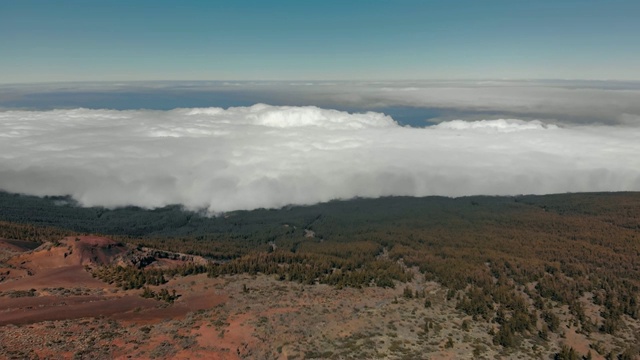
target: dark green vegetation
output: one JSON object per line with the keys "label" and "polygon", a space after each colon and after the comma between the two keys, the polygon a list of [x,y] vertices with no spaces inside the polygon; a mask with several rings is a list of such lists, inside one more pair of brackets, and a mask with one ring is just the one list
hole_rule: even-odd
{"label": "dark green vegetation", "polygon": [[[624,319],[640,319],[640,193],[571,194],[540,196],[444,198],[440,197],[359,199],[275,210],[240,211],[209,217],[173,206],[155,210],[84,208],[69,205],[64,198],[40,198],[0,193],[0,233],[0,237],[40,240],[73,232],[106,234],[124,242],[170,251],[201,255],[215,261],[211,265],[176,268],[168,276],[207,272],[212,276],[240,273],[268,273],[284,279],[310,283],[320,282],[340,286],[394,286],[394,281],[407,282],[413,277],[407,268],[415,267],[428,278],[439,282],[450,289],[450,299],[457,299],[457,308],[474,318],[495,322],[500,325],[493,342],[506,347],[516,346],[523,336],[535,336],[545,340],[559,329],[560,322],[554,309],[565,304],[577,331],[586,334],[593,332],[615,334],[626,327]],[[127,270],[115,268],[100,275],[107,280],[112,272],[122,279],[132,279],[126,286],[139,288],[164,274],[145,274],[143,269]],[[591,306],[600,310],[597,316],[589,316],[585,308]],[[132,275],[122,276],[128,270]]]}

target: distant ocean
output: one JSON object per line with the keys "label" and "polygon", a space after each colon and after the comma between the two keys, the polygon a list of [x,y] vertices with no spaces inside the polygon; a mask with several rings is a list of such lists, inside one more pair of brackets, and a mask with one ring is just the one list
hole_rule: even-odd
{"label": "distant ocean", "polygon": [[261,103],[278,106],[315,106],[354,113],[371,111],[384,113],[390,116],[402,126],[423,127],[432,125],[428,120],[447,115],[451,116],[451,111],[419,107],[397,106],[366,108],[333,103],[328,103],[321,101],[317,103],[307,100],[302,101],[293,97],[289,99],[280,93],[273,95],[263,91],[258,92],[249,90],[235,91],[192,91],[182,91],[174,89],[144,89],[142,90],[104,91],[78,90],[27,92],[16,96],[0,96],[0,109],[44,110],[78,108],[128,110],[146,109],[155,110],[169,110],[177,108],[221,107],[222,108],[248,106]]}

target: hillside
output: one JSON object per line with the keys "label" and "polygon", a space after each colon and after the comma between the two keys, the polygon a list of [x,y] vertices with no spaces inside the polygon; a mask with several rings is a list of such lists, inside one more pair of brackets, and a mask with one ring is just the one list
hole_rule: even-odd
{"label": "hillside", "polygon": [[[412,358],[416,356],[470,358],[579,356],[637,358],[640,335],[640,193],[603,193],[505,197],[353,199],[277,210],[240,211],[210,216],[172,206],[156,210],[87,208],[76,207],[68,198],[39,198],[0,192],[0,238],[4,238],[3,264],[12,273],[0,281],[0,300],[9,296],[8,291],[30,291],[31,285],[18,286],[22,280],[37,284],[39,267],[71,267],[86,280],[79,292],[88,297],[100,288],[118,298],[134,299],[140,319],[154,317],[153,300],[175,310],[173,326],[183,335],[184,316],[200,309],[194,326],[225,317],[215,328],[221,333],[239,331],[234,337],[220,336],[227,345],[201,343],[180,349],[170,341],[172,355],[215,353],[225,358],[360,358],[365,357]],[[200,301],[215,287],[217,310]],[[328,330],[299,337],[308,323]],[[29,296],[35,299],[50,294],[38,287]],[[24,241],[48,242],[38,248],[24,245]],[[298,314],[301,322],[285,321],[289,314]],[[124,346],[107,354],[125,353],[133,350]],[[203,327],[188,336],[203,337]],[[237,353],[224,353],[222,349],[237,347]],[[15,318],[15,323],[35,323]]]}

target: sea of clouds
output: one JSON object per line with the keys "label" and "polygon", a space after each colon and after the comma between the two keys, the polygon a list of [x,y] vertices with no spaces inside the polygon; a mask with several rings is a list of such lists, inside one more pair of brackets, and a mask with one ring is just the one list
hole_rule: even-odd
{"label": "sea of clouds", "polygon": [[23,109],[50,110],[64,108],[105,108],[126,110],[143,108],[161,110],[190,107],[231,106],[248,106],[258,103],[295,106],[313,105],[328,109],[339,109],[359,112],[372,111],[395,113],[401,123],[404,119],[393,108],[425,109],[422,125],[460,119],[473,121],[511,118],[532,120],[536,119],[552,123],[616,125],[640,125],[640,81],[568,81],[559,80],[537,81],[512,80],[470,81],[456,81],[304,82],[232,82],[210,81],[174,82],[76,83],[0,85],[0,110]]}
{"label": "sea of clouds", "polygon": [[[509,114],[576,124],[640,124],[640,82],[571,81],[441,81],[439,82],[418,82],[414,83],[400,82],[383,83],[372,86],[368,84],[341,86],[325,96],[336,102],[343,102],[368,108],[384,108],[390,106],[406,106],[424,108],[448,109],[467,112],[472,120],[478,116],[473,113],[482,112],[489,114]],[[431,122],[454,120],[447,117],[443,119],[432,119]]]}
{"label": "sea of clouds", "polygon": [[398,195],[415,196],[440,195],[448,196],[537,194],[596,191],[640,191],[640,126],[617,119],[614,124],[555,123],[537,120],[497,119],[470,121],[454,120],[423,128],[399,126],[391,117],[378,112],[350,113],[309,106],[274,106],[258,104],[250,107],[176,109],[172,110],[113,110],[71,109],[43,111],[10,110],[0,112],[0,190],[37,195],[70,195],[82,205],[114,207],[130,205],[153,208],[171,204],[181,204],[190,209],[206,209],[214,213],[243,209],[276,208],[291,204],[310,204],[337,199]]}

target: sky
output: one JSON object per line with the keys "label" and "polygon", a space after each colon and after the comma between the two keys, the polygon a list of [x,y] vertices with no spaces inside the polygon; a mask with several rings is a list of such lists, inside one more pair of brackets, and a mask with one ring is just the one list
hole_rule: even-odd
{"label": "sky", "polygon": [[438,79],[561,79],[640,80],[640,43],[637,39],[640,29],[640,2],[631,0],[489,1],[466,0],[438,1],[407,0],[325,1],[181,1],[5,0],[0,2],[0,83],[36,83],[72,81],[230,80],[397,80]]}

